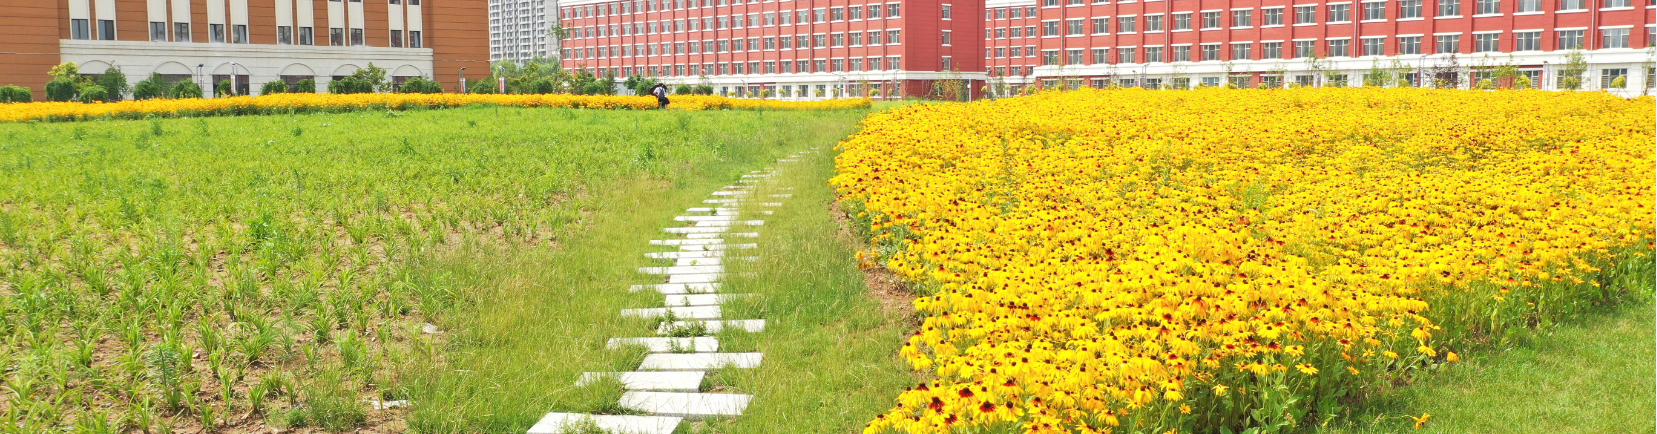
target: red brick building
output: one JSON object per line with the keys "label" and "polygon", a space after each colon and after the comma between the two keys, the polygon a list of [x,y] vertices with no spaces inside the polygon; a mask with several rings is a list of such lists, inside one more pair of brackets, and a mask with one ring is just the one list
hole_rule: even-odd
{"label": "red brick building", "polygon": [[[560,4],[561,23],[571,31],[561,51],[566,67],[658,76],[670,83],[710,84],[733,93],[769,88],[786,97],[815,98],[817,89],[843,89],[852,96],[861,89],[902,87],[902,95],[922,95],[930,82],[944,76],[969,80],[973,89],[1005,94],[1030,85],[1178,87],[1236,85],[1361,85],[1367,72],[1390,70],[1398,85],[1455,85],[1468,88],[1491,76],[1490,66],[1512,65],[1543,89],[1558,89],[1569,53],[1581,52],[1590,66],[1581,78],[1583,88],[1638,95],[1653,85],[1654,0],[1363,0],[1307,2],[1280,0],[992,0],[985,4],[955,0],[907,0],[877,3],[846,0],[682,0],[626,1],[580,0]],[[1625,88],[1610,89],[1620,76]]]}

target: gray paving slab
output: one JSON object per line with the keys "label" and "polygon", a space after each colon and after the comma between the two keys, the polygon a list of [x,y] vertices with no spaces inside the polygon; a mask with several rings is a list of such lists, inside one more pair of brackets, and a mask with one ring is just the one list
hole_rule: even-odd
{"label": "gray paving slab", "polygon": [[685,234],[700,233],[718,233],[727,231],[728,227],[670,227],[664,228],[664,232],[671,233]]}
{"label": "gray paving slab", "polygon": [[740,416],[751,400],[752,395],[734,394],[664,392],[627,392],[621,397],[620,406],[659,415],[678,416],[694,419],[722,416]]}
{"label": "gray paving slab", "polygon": [[723,248],[719,250],[676,251],[664,252],[652,252],[644,254],[647,258],[660,259],[702,258],[705,257],[720,257],[724,256]]}
{"label": "gray paving slab", "polygon": [[691,392],[695,392],[700,390],[701,383],[706,375],[706,371],[648,371],[644,372],[587,372],[578,378],[577,385],[582,385],[605,378],[615,378],[628,390]]}
{"label": "gray paving slab", "polygon": [[740,199],[705,199],[702,203],[713,204],[739,204],[743,201]]}
{"label": "gray paving slab", "polygon": [[673,416],[598,415],[563,413],[549,413],[528,430],[527,434],[558,434],[575,433],[576,424],[588,419],[604,431],[613,434],[672,434],[684,418]]}
{"label": "gray paving slab", "polygon": [[620,312],[622,316],[649,318],[663,317],[671,311],[675,317],[685,319],[719,319],[721,315],[720,306],[713,306],[674,307],[654,308],[624,309]]}
{"label": "gray paving slab", "polygon": [[719,340],[714,337],[637,337],[633,338],[610,338],[606,345],[612,349],[620,348],[626,346],[643,346],[654,352],[714,353],[719,350]]}
{"label": "gray paving slab", "polygon": [[689,222],[703,222],[726,221],[732,221],[737,219],[737,216],[733,215],[690,215],[688,216],[678,216],[674,217],[674,221]]}
{"label": "gray paving slab", "polygon": [[675,283],[644,285],[634,285],[630,287],[630,291],[634,292],[647,291],[654,291],[663,294],[687,294],[710,293],[719,291],[720,284],[716,282],[709,282],[707,283]]}
{"label": "gray paving slab", "polygon": [[753,296],[756,294],[746,293],[738,294],[676,294],[664,295],[664,304],[668,306],[686,306],[719,305],[733,299]]}
{"label": "gray paving slab", "polygon": [[710,251],[719,250],[742,249],[751,249],[757,247],[757,243],[741,243],[737,244],[717,244],[695,245],[685,245],[679,246],[681,251]]}
{"label": "gray paving slab", "polygon": [[718,265],[722,265],[723,261],[723,258],[681,258],[675,259],[674,266],[697,266]]}
{"label": "gray paving slab", "polygon": [[720,273],[710,273],[708,274],[678,274],[668,275],[668,279],[666,283],[710,283],[719,281],[724,276]]}
{"label": "gray paving slab", "polygon": [[681,266],[659,267],[642,267],[637,270],[641,273],[648,274],[670,275],[691,274],[718,274],[724,272],[724,267],[717,265],[700,265],[698,266]]}
{"label": "gray paving slab", "polygon": [[677,321],[660,325],[656,331],[660,334],[668,334],[677,329],[683,329],[694,328],[698,322],[707,333],[717,333],[727,328],[755,333],[763,331],[767,320],[759,319],[748,319],[746,320],[693,320]]}
{"label": "gray paving slab", "polygon": [[[725,240],[721,238],[702,238],[696,239],[687,238],[683,239],[667,239],[649,240],[650,245],[665,245],[669,246],[692,245],[724,244]],[[709,234],[713,236],[718,234]]]}
{"label": "gray paving slab", "polygon": [[759,366],[764,356],[760,353],[653,353],[647,355],[639,369],[644,370],[666,371],[707,370],[726,368],[749,369]]}

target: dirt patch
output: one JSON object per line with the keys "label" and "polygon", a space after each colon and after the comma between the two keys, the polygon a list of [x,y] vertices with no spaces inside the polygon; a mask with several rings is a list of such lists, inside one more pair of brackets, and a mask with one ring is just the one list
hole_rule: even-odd
{"label": "dirt patch", "polygon": [[[865,284],[871,296],[878,301],[884,311],[899,315],[904,318],[906,323],[918,326],[918,318],[912,302],[916,296],[911,289],[899,276],[887,269],[881,264],[860,264],[860,270],[865,274]],[[855,234],[850,226],[853,220],[839,207],[839,201],[831,201],[827,208],[829,213],[839,227],[837,237],[840,241],[849,245],[858,251],[868,251],[868,244]]]}

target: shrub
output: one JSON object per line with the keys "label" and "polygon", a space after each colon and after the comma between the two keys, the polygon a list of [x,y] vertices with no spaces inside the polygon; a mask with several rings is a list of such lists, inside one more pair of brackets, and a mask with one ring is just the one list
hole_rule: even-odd
{"label": "shrub", "polygon": [[29,88],[9,85],[0,88],[0,103],[23,103],[32,102],[32,90]]}
{"label": "shrub", "polygon": [[200,85],[191,80],[185,80],[175,84],[168,94],[168,97],[175,99],[195,98],[198,99],[204,97],[204,92]]}
{"label": "shrub", "polygon": [[46,88],[47,99],[50,101],[65,102],[73,101],[77,98],[78,89],[74,80],[67,78],[58,78],[47,83]]}
{"label": "shrub", "polygon": [[315,79],[303,79],[296,83],[296,85],[291,89],[291,93],[309,93],[313,94],[317,91]]}
{"label": "shrub", "polygon": [[693,93],[693,86],[686,84],[681,84],[674,88],[674,94],[679,95],[688,95]]}
{"label": "shrub", "polygon": [[700,85],[695,87],[695,93],[699,95],[712,95],[715,89],[710,85]]}
{"label": "shrub", "polygon": [[145,100],[165,97],[167,92],[164,83],[164,78],[159,74],[153,74],[148,78],[141,81],[134,85],[132,91],[135,100]]}
{"label": "shrub", "polygon": [[486,77],[482,80],[469,83],[468,92],[474,94],[494,94],[498,92],[496,80],[492,77]]}
{"label": "shrub", "polygon": [[338,80],[331,81],[328,86],[328,92],[331,94],[352,94],[375,93],[375,86],[372,82],[356,76],[351,76]]}
{"label": "shrub", "polygon": [[131,88],[126,75],[118,68],[112,67],[97,79],[96,83],[107,91],[109,101],[120,101],[124,99],[124,96]]}
{"label": "shrub", "polygon": [[214,86],[214,97],[219,98],[233,96],[236,94],[233,86],[231,80],[227,79],[225,80],[221,80]]}
{"label": "shrub", "polygon": [[1626,88],[1627,84],[1627,76],[1620,76],[1612,80],[1609,87],[1619,89]]}
{"label": "shrub", "polygon": [[413,77],[406,80],[400,89],[401,93],[407,93],[430,94],[442,93],[442,89],[440,84],[432,80],[421,77]]}
{"label": "shrub", "polygon": [[533,81],[528,87],[525,93],[534,94],[550,94],[555,92],[556,86],[552,79],[548,79],[544,78]]}
{"label": "shrub", "polygon": [[83,87],[79,90],[80,94],[78,100],[84,103],[100,103],[110,101],[110,92],[104,87],[96,84]]}
{"label": "shrub", "polygon": [[285,81],[279,79],[267,82],[261,87],[260,94],[264,95],[286,93],[288,92],[288,87]]}

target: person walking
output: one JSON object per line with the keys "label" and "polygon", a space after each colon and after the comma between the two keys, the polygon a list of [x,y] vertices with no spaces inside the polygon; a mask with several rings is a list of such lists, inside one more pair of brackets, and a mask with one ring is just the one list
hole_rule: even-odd
{"label": "person walking", "polygon": [[671,103],[667,96],[668,94],[668,90],[664,83],[657,83],[649,92],[657,98],[659,105],[659,109],[665,109]]}

